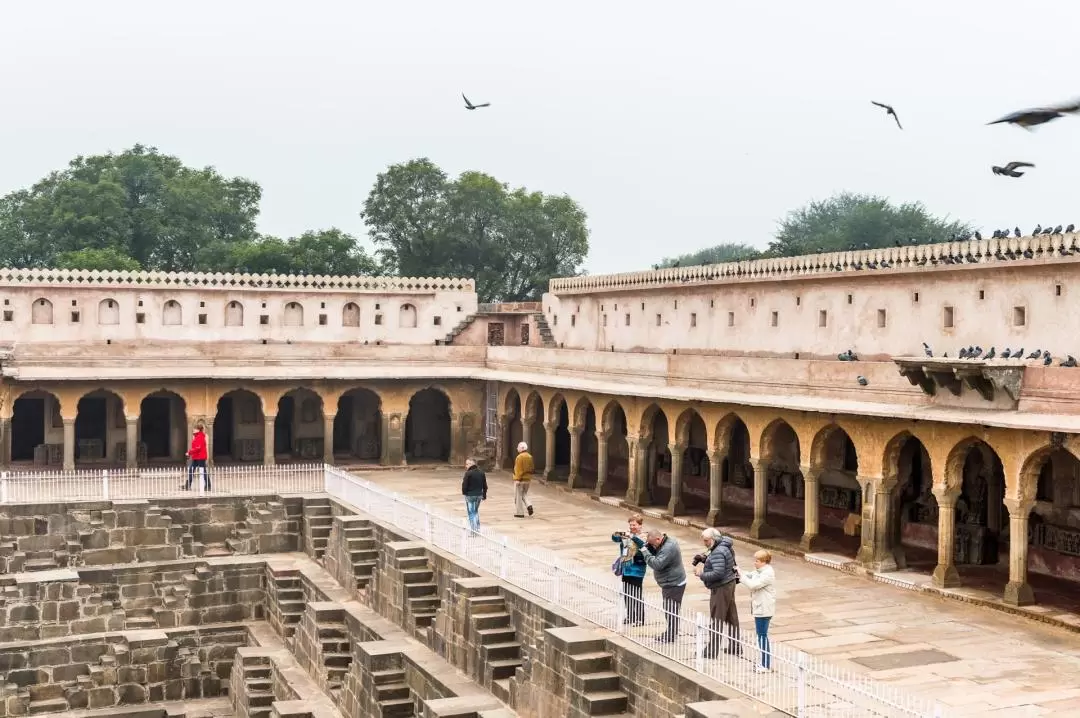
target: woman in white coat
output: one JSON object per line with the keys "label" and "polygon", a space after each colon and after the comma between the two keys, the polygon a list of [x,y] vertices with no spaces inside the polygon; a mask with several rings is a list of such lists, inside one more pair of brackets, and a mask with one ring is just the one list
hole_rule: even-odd
{"label": "woman in white coat", "polygon": [[761,659],[761,663],[754,669],[758,672],[765,672],[771,669],[771,650],[768,637],[768,628],[775,611],[775,575],[771,564],[772,554],[766,550],[759,550],[754,555],[755,570],[740,574],[741,584],[751,591],[751,613],[754,619]]}

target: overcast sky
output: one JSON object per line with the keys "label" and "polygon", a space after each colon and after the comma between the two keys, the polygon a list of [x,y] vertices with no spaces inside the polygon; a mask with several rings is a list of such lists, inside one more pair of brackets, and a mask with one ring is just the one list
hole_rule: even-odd
{"label": "overcast sky", "polygon": [[[193,164],[255,179],[264,189],[260,230],[283,237],[333,225],[365,237],[358,213],[377,173],[392,163],[427,155],[451,174],[480,169],[512,185],[574,196],[590,215],[592,273],[646,268],[663,257],[726,241],[765,246],[786,211],[841,190],[883,194],[898,202],[921,200],[934,212],[993,227],[1079,222],[1080,118],[1067,117],[1033,132],[984,124],[1012,110],[1080,97],[1080,2],[969,0],[708,2],[566,1],[281,2],[277,0],[157,3],[113,0],[32,2],[6,1],[0,6],[0,194],[28,185],[75,156],[150,144]],[[994,177],[989,166],[1013,160],[1039,165],[1020,180]],[[869,103],[873,99],[896,105],[904,131]],[[460,92],[493,107],[467,113]]]}

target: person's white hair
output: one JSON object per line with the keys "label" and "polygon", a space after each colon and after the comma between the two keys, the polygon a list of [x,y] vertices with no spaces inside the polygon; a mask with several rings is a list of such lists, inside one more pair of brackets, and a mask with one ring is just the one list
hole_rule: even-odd
{"label": "person's white hair", "polygon": [[710,527],[703,530],[700,537],[710,539],[715,542],[720,540],[723,536],[722,532],[715,528]]}
{"label": "person's white hair", "polygon": [[468,458],[465,462],[465,466],[468,468],[474,467],[476,466],[476,462],[473,458]]}
{"label": "person's white hair", "polygon": [[523,452],[528,450],[528,446],[526,442],[523,441],[518,443],[517,447],[517,451],[519,452]]}

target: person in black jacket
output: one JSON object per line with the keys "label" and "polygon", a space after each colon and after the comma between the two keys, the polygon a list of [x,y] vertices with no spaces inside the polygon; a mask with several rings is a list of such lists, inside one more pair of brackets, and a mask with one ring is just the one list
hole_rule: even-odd
{"label": "person in black jacket", "polygon": [[473,459],[467,459],[466,464],[466,471],[463,478],[462,487],[462,493],[465,498],[466,508],[470,527],[473,532],[479,532],[480,527],[479,518],[479,506],[481,501],[486,500],[488,487],[485,473],[477,465]]}

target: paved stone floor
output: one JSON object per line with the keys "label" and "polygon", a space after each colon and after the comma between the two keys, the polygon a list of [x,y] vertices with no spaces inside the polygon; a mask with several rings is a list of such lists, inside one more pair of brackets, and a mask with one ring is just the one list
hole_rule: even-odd
{"label": "paved stone floor", "polygon": [[[845,668],[939,701],[951,715],[1025,716],[1080,715],[1080,634],[988,609],[906,590],[784,556],[774,557],[778,583],[778,609],[771,632],[775,639]],[[606,575],[616,552],[609,534],[624,527],[629,512],[534,482],[530,495],[538,511],[533,518],[514,519],[512,483],[505,472],[489,473],[489,500],[481,505],[481,523],[526,544],[544,547],[597,568],[597,577]],[[373,482],[463,516],[459,473],[453,469],[422,469],[358,472]],[[699,530],[661,522],[661,529],[680,540],[686,565],[701,546]],[[684,611],[707,611],[707,590],[691,575]],[[750,567],[755,546],[736,542],[739,565]],[[740,619],[751,627],[747,592],[740,592]]]}

